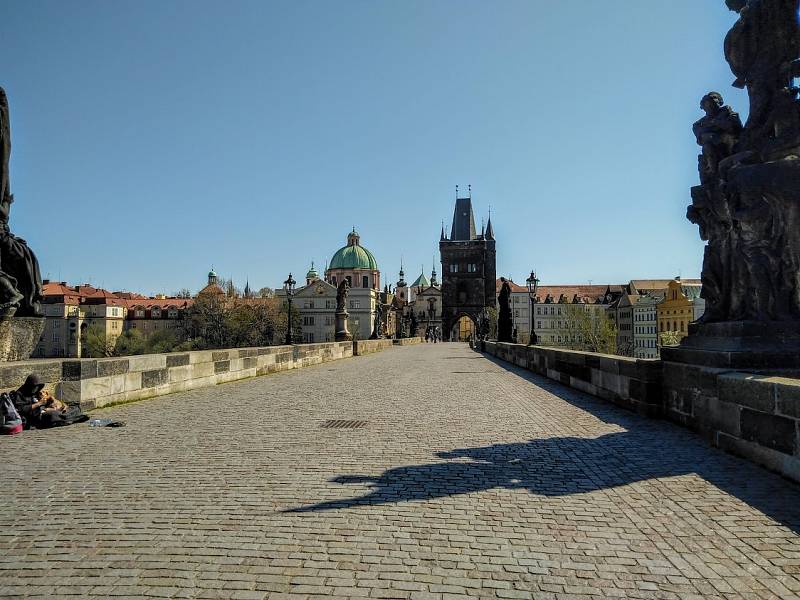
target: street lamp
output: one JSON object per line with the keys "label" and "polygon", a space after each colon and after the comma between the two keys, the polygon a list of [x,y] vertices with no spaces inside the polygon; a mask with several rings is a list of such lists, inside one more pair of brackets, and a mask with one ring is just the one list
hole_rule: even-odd
{"label": "street lamp", "polygon": [[286,341],[286,345],[291,345],[293,342],[292,319],[292,299],[295,289],[296,281],[292,278],[292,274],[290,273],[288,278],[284,283],[284,289],[286,293],[288,302],[287,330]]}
{"label": "street lamp", "polygon": [[534,326],[534,310],[536,302],[536,295],[538,288],[539,280],[532,269],[530,276],[526,281],[528,289],[530,304],[529,302],[530,310],[530,336],[528,345],[536,345],[538,342]]}

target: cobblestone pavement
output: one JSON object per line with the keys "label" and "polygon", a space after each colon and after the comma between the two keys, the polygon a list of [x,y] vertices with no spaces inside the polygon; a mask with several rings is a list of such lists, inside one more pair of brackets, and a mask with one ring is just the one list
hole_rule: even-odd
{"label": "cobblestone pavement", "polygon": [[[800,598],[800,488],[754,466],[711,449],[691,433],[659,421],[645,419],[517,369],[490,361],[460,344],[419,345],[95,412],[127,421],[125,429],[94,429],[81,425],[0,439],[0,596],[235,598],[313,598],[319,596],[390,598]],[[362,429],[321,428],[329,418],[367,421]]]}

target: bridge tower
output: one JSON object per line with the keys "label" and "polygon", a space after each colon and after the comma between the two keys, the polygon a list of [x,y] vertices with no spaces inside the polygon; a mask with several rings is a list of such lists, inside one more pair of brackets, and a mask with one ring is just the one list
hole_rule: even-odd
{"label": "bridge tower", "polygon": [[476,231],[470,191],[469,197],[459,198],[457,194],[451,230],[448,238],[443,225],[439,243],[442,269],[442,333],[445,340],[461,339],[474,332],[479,316],[485,307],[495,307],[496,282],[496,255],[494,234],[490,215],[486,227],[479,235]]}

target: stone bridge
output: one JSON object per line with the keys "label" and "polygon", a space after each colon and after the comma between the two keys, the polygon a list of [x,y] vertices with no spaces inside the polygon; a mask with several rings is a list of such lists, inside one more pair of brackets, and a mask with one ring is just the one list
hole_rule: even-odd
{"label": "stone bridge", "polygon": [[83,425],[0,438],[0,597],[316,598],[325,596],[384,598],[798,598],[800,591],[800,488],[779,476],[708,446],[700,437],[664,421],[644,417],[456,344],[410,346],[99,410],[92,415],[125,420],[126,428],[91,428]]}

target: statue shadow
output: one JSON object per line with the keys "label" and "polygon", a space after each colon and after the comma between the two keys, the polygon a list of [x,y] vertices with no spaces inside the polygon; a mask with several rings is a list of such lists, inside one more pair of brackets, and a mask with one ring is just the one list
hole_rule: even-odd
{"label": "statue shadow", "polygon": [[[558,497],[609,489],[638,482],[694,474],[716,487],[690,485],[694,494],[703,494],[702,504],[725,502],[720,489],[796,532],[800,532],[800,487],[753,464],[731,456],[711,447],[693,433],[666,422],[643,417],[510,365],[492,361],[607,423],[612,423],[623,429],[595,437],[547,437],[520,442],[454,449],[436,454],[440,462],[397,467],[376,475],[344,475],[333,478],[331,482],[345,485],[364,484],[372,488],[367,494],[352,498],[332,500],[286,510],[285,513],[307,513],[404,502],[424,501],[496,489],[526,490],[535,496]],[[730,511],[737,511],[736,504],[731,502]],[[669,494],[662,487],[658,493]]]}

